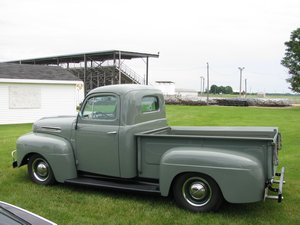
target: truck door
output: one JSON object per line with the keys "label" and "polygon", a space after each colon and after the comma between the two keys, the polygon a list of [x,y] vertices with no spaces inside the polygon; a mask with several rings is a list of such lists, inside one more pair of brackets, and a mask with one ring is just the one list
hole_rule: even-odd
{"label": "truck door", "polygon": [[119,156],[118,152],[119,146],[119,127],[120,101],[118,96],[111,94],[97,94],[89,97],[84,103],[83,108],[79,114],[76,133],[76,155],[78,164],[77,166],[78,170],[82,171],[111,176],[120,176],[119,165]]}

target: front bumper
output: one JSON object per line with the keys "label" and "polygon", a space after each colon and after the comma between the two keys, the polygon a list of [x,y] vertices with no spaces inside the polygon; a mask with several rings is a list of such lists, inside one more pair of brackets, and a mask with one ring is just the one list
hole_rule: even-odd
{"label": "front bumper", "polygon": [[18,164],[15,156],[16,152],[16,150],[14,150],[14,152],[13,150],[11,154],[13,161],[12,165],[13,167],[14,168],[18,167]]}
{"label": "front bumper", "polygon": [[[279,204],[281,201],[282,203],[283,195],[283,184],[285,184],[284,177],[285,168],[283,167],[282,166],[281,173],[276,173],[275,176],[280,178],[278,179],[280,180],[272,180],[267,186],[265,190],[265,194],[264,199],[268,199],[277,200]],[[273,187],[274,184],[278,184],[278,187]],[[268,193],[271,192],[271,195]]]}

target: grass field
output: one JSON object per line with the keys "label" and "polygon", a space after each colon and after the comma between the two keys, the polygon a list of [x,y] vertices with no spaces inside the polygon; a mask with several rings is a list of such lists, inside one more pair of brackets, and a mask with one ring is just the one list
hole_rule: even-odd
{"label": "grass field", "polygon": [[259,224],[263,225],[274,224],[300,224],[300,195],[299,191],[300,183],[300,107],[292,108],[259,108],[221,107],[213,106],[209,107],[189,106],[167,106],[167,115],[170,125],[209,126],[223,125],[228,126],[278,126],[283,136],[283,149],[280,153],[280,165],[286,167],[285,179],[287,183],[284,187],[284,201],[280,204],[274,201],[270,201],[248,204],[224,204],[218,213],[209,213],[195,214],[178,208],[172,199],[153,195],[82,187],[59,184],[48,187],[36,185],[30,181],[27,175],[27,168],[12,169],[10,153],[15,147],[15,142],[18,136],[31,130],[31,125],[0,125],[0,200],[12,203],[45,217],[59,224],[147,224],[151,225],[158,224],[191,224]]}

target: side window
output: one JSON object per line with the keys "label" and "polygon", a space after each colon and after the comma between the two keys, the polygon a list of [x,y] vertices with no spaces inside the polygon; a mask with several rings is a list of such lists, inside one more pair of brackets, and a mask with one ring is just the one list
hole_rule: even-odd
{"label": "side window", "polygon": [[82,115],[84,119],[103,120],[111,120],[116,119],[117,103],[117,98],[114,96],[95,96],[97,97],[92,97],[88,99],[82,112]]}
{"label": "side window", "polygon": [[142,103],[142,113],[152,112],[160,110],[159,109],[159,101],[158,97],[154,96],[145,96],[144,98],[143,96]]}

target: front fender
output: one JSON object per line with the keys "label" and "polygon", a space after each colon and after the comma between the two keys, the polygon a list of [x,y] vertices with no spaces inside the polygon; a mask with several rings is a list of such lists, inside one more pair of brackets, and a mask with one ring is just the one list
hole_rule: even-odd
{"label": "front fender", "polygon": [[241,203],[254,202],[262,200],[265,186],[265,177],[262,166],[258,159],[248,154],[240,152],[219,149],[211,148],[185,148],[179,147],[168,150],[161,159],[160,170],[160,191],[163,196],[167,196],[173,181],[179,174],[190,172],[196,172],[208,175],[209,176],[214,179],[219,186],[225,199],[229,202],[234,203]]}
{"label": "front fender", "polygon": [[71,145],[66,139],[56,136],[50,134],[36,133],[29,133],[22,136],[17,140],[17,163],[18,167],[19,167],[27,163],[27,157],[32,154],[39,154],[47,160],[51,167],[53,171],[55,178],[58,182],[64,182],[64,180],[73,178],[77,177],[77,173],[75,164],[75,160],[73,150]]}

